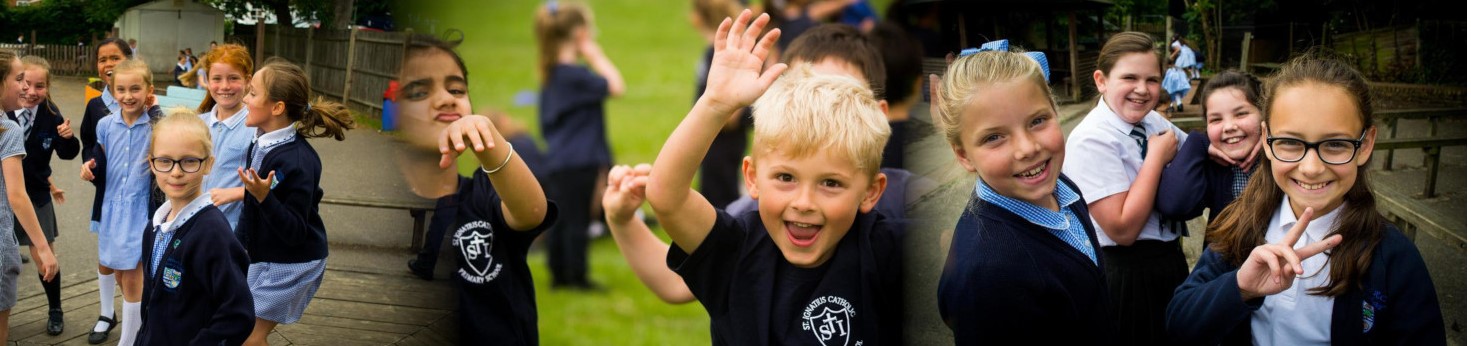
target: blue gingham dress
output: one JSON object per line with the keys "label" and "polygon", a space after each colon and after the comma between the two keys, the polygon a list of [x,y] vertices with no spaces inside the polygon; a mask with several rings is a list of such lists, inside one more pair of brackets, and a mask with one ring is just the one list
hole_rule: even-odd
{"label": "blue gingham dress", "polygon": [[[16,304],[18,295],[17,287],[22,269],[20,250],[13,230],[5,230],[0,237],[0,311],[8,310]],[[8,129],[0,133],[0,159],[25,155],[23,144],[23,132],[18,130],[20,125],[0,116],[0,128]],[[14,213],[7,200],[0,198],[0,227],[14,227]],[[4,184],[0,184],[0,195],[5,194],[7,190]],[[3,181],[3,174],[0,174],[0,181]]]}
{"label": "blue gingham dress", "polygon": [[98,238],[98,260],[101,265],[118,270],[130,270],[138,268],[142,255],[143,230],[150,226],[150,190],[153,177],[146,161],[146,153],[152,133],[151,114],[145,111],[131,126],[122,121],[120,113],[113,113],[100,120],[97,126],[98,145],[102,146],[106,156],[106,197],[103,202],[101,219],[97,230]]}
{"label": "blue gingham dress", "polygon": [[[249,265],[247,276],[247,282],[253,297],[256,317],[281,324],[291,324],[299,320],[321,284],[326,263],[324,258],[314,261],[299,263],[280,263],[260,262]],[[246,156],[253,161],[251,167],[260,167],[260,162],[272,149],[295,140],[301,140],[296,137],[295,125],[272,132],[263,134],[256,138],[256,153]]]}

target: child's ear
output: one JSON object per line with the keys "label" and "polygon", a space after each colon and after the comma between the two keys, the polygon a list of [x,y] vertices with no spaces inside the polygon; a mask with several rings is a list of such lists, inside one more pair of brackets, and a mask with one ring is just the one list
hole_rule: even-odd
{"label": "child's ear", "polygon": [[880,172],[875,174],[870,184],[866,190],[860,205],[860,210],[866,213],[871,211],[875,207],[877,202],[887,187],[887,177],[884,173]]}
{"label": "child's ear", "polygon": [[1369,162],[1372,155],[1374,145],[1377,132],[1377,126],[1371,126],[1367,131],[1363,144],[1359,148],[1360,151],[1356,158],[1356,165],[1361,166]]}
{"label": "child's ear", "polygon": [[284,102],[278,101],[272,105],[271,111],[273,116],[279,116],[285,113],[285,107]]}
{"label": "child's ear", "polygon": [[973,163],[969,161],[965,154],[965,150],[963,146],[959,145],[952,144],[951,147],[954,154],[958,162],[967,172],[978,173]]}
{"label": "child's ear", "polygon": [[[753,199],[759,199],[759,190],[756,185],[755,182],[757,178],[757,174],[753,156],[747,156],[743,158],[742,167],[742,172],[747,191]],[[721,206],[717,206],[718,209]]]}
{"label": "child's ear", "polygon": [[884,115],[886,119],[893,119],[895,118],[890,116],[890,106],[888,100],[879,100],[878,103],[879,108]]}
{"label": "child's ear", "polygon": [[1101,70],[1095,70],[1093,74],[1093,78],[1095,83],[1095,87],[1099,90],[1100,94],[1106,90],[1106,81],[1107,75]]}

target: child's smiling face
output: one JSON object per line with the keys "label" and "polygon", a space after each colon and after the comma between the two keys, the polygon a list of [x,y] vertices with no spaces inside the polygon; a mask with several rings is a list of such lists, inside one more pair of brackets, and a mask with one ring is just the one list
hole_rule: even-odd
{"label": "child's smiling face", "polygon": [[[161,133],[155,134],[150,164],[153,168],[156,182],[165,195],[172,201],[186,203],[201,194],[203,178],[209,173],[211,164],[210,154],[204,147],[201,140],[196,134],[173,127],[158,129]],[[161,167],[171,170],[165,171],[158,170],[160,159],[178,162],[170,167]],[[186,172],[186,166],[195,172]]]}
{"label": "child's smiling face", "polygon": [[1053,195],[1064,157],[1064,140],[1056,114],[1048,97],[1035,82],[1022,78],[1010,81],[979,87],[959,119],[960,131],[958,144],[952,144],[952,149],[961,166],[968,171],[978,174],[984,183],[999,194],[1046,208],[1055,210],[1059,207]]}
{"label": "child's smiling face", "polygon": [[29,92],[29,88],[25,82],[24,75],[24,67],[19,58],[12,58],[8,63],[10,66],[9,71],[0,82],[0,102],[0,110],[7,111],[15,110],[21,108],[22,104],[21,99]]}
{"label": "child's smiling face", "polygon": [[403,138],[413,147],[434,150],[439,147],[435,137],[451,123],[472,112],[468,93],[468,84],[464,74],[451,56],[447,53],[437,49],[428,49],[419,53],[411,55],[402,68],[399,80],[402,81],[398,102],[404,134]]}
{"label": "child's smiling face", "polygon": [[1229,87],[1212,92],[1206,100],[1206,111],[1207,133],[1211,143],[1224,152],[1233,160],[1243,160],[1249,156],[1254,146],[1259,142],[1261,135],[1261,113],[1258,107],[1247,101],[1244,91],[1234,87]]}
{"label": "child's smiling face", "polygon": [[121,107],[121,111],[125,114],[132,116],[141,115],[145,109],[148,96],[153,93],[153,88],[151,84],[146,83],[144,77],[134,72],[130,71],[127,73],[118,73],[113,78],[114,82],[112,86],[113,94]]}
{"label": "child's smiling face", "polygon": [[[1360,112],[1354,100],[1344,88],[1316,82],[1308,82],[1279,89],[1278,94],[1269,111],[1272,115],[1266,125],[1268,132],[1262,141],[1271,158],[1271,173],[1277,185],[1287,196],[1294,212],[1300,216],[1305,208],[1312,207],[1317,215],[1324,215],[1343,203],[1346,194],[1356,181],[1360,168],[1368,162],[1372,153],[1376,129],[1363,127]],[[1320,145],[1316,150],[1307,149],[1304,157],[1298,162],[1285,162],[1278,156],[1285,151],[1281,144],[1269,145],[1266,137],[1295,139],[1310,142],[1318,142],[1331,139],[1356,140],[1363,138],[1363,143],[1355,152],[1351,145]],[[1334,151],[1350,153],[1354,159],[1343,164],[1327,164],[1320,158],[1326,153],[1332,158]]]}
{"label": "child's smiling face", "polygon": [[1110,72],[1094,71],[1095,84],[1107,106],[1124,121],[1133,124],[1140,122],[1158,103],[1162,75],[1157,54],[1152,52],[1149,53],[1128,53],[1121,55]]}
{"label": "child's smiling face", "polygon": [[98,48],[97,69],[100,77],[106,84],[113,85],[113,69],[123,61],[127,59],[117,44],[107,44]]}
{"label": "child's smiling face", "polygon": [[[209,80],[207,88],[210,95],[220,109],[239,109],[242,100],[249,76],[235,68],[233,65],[224,63],[213,63],[206,70]],[[224,116],[231,116],[234,114],[227,114]]]}
{"label": "child's smiling face", "polygon": [[848,233],[859,211],[868,212],[873,208],[886,185],[886,178],[882,174],[870,175],[856,165],[853,159],[837,153],[841,150],[823,150],[804,157],[794,157],[780,150],[770,150],[760,154],[760,159],[746,157],[743,167],[747,188],[756,200],[763,225],[788,262],[798,267],[807,268],[819,266],[831,258],[839,241]]}

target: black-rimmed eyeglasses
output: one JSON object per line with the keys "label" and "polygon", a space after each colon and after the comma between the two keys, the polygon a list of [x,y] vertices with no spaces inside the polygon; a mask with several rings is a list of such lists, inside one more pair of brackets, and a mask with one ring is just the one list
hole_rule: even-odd
{"label": "black-rimmed eyeglasses", "polygon": [[173,171],[175,166],[187,173],[195,173],[202,169],[204,162],[208,159],[206,158],[185,158],[176,160],[168,158],[151,158],[150,161],[154,170],[161,173],[167,173]]}
{"label": "black-rimmed eyeglasses", "polygon": [[1298,162],[1305,158],[1308,150],[1315,150],[1322,162],[1332,165],[1339,165],[1347,163],[1355,159],[1367,133],[1365,128],[1358,140],[1346,139],[1330,139],[1314,142],[1308,142],[1300,139],[1270,136],[1271,130],[1267,127],[1268,136],[1266,142],[1269,149],[1278,160],[1284,162]]}

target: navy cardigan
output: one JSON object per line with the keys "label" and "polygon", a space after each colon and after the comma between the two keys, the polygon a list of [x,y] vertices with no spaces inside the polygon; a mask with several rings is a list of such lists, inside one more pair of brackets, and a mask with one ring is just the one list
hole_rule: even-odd
{"label": "navy cardigan", "polygon": [[[1026,340],[1035,344],[1114,344],[1117,326],[1109,309],[1110,296],[1103,269],[1104,261],[1086,204],[1081,199],[1069,207],[1080,220],[1099,261],[1095,263],[1084,254],[1049,232],[1014,213],[973,196],[957,224],[950,250],[939,285],[938,300],[941,317],[954,332],[955,343],[960,345],[992,343],[1002,340]],[[1077,191],[1077,187],[1065,177],[1060,177],[1067,187]]]}
{"label": "navy cardigan", "polygon": [[1209,208],[1209,219],[1213,221],[1225,207],[1235,200],[1232,187],[1234,177],[1231,167],[1219,165],[1209,157],[1208,150],[1210,142],[1207,134],[1196,131],[1189,134],[1182,147],[1168,166],[1162,172],[1156,196],[1155,208],[1166,218],[1176,220],[1186,220],[1193,219],[1201,215],[1205,208]]}
{"label": "navy cardigan", "polygon": [[[1334,345],[1427,344],[1443,345],[1446,341],[1443,321],[1435,290],[1423,259],[1413,243],[1391,224],[1384,223],[1382,239],[1373,251],[1369,270],[1356,287],[1334,298],[1330,336]],[[1218,253],[1207,249],[1185,282],[1178,288],[1167,309],[1166,330],[1176,342],[1184,344],[1251,344],[1251,313],[1264,304],[1264,298],[1242,301],[1236,279],[1237,266],[1225,262]]]}
{"label": "navy cardigan", "polygon": [[[176,277],[164,278],[160,269],[148,267],[154,248],[155,232],[150,225],[144,232],[143,249],[144,269],[151,271],[144,286],[144,298],[141,316],[143,324],[138,335],[138,345],[239,345],[251,334],[255,321],[253,299],[246,281],[248,258],[244,250],[234,237],[223,213],[213,206],[207,206],[175,230],[169,246],[165,249],[158,267],[171,268]],[[164,284],[166,279],[172,280],[172,286]]]}
{"label": "navy cardigan", "polygon": [[[278,182],[262,202],[247,193],[236,233],[249,254],[251,263],[267,262],[276,263],[302,263],[327,258],[328,246],[325,227],[318,208],[324,192],[319,185],[322,169],[320,157],[305,138],[299,136],[294,140],[280,145],[267,153],[257,171],[263,178],[273,171]],[[256,154],[256,147],[252,144],[247,159]],[[250,168],[250,160],[245,165]]]}
{"label": "navy cardigan", "polygon": [[[62,138],[56,128],[65,120],[54,107],[56,106],[48,100],[45,104],[38,106],[34,118],[32,129],[24,141],[26,156],[22,160],[26,190],[34,206],[39,208],[51,203],[49,178],[52,174],[51,161],[53,151],[63,160],[74,160],[82,149],[76,134],[71,138]],[[12,112],[12,121],[16,115]]]}

